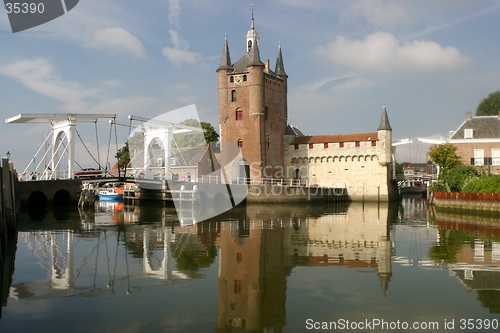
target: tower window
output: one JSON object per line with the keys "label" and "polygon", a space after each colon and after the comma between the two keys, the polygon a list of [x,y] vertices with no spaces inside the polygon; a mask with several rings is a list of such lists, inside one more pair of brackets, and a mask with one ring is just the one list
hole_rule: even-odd
{"label": "tower window", "polygon": [[371,146],[376,146],[376,141],[374,140],[371,141]]}
{"label": "tower window", "polygon": [[231,100],[232,102],[236,102],[237,98],[236,90],[232,90],[231,95]]}
{"label": "tower window", "polygon": [[309,145],[309,149],[313,149],[314,146],[311,142]]}
{"label": "tower window", "polygon": [[242,280],[235,280],[235,286],[234,290],[236,294],[242,293]]}
{"label": "tower window", "polygon": [[247,75],[243,75],[243,81],[247,81]]}
{"label": "tower window", "polygon": [[344,142],[339,142],[339,147],[342,148],[344,147]]}
{"label": "tower window", "polygon": [[234,82],[234,77],[232,76],[230,76],[230,81],[231,83]]}
{"label": "tower window", "polygon": [[238,148],[243,148],[243,140],[239,139],[238,138],[237,144]]}
{"label": "tower window", "polygon": [[295,144],[294,147],[294,149],[299,149],[299,145],[297,144]]}
{"label": "tower window", "polygon": [[324,148],[328,148],[328,143],[324,143]]}
{"label": "tower window", "polygon": [[360,141],[355,141],[355,147],[360,147]]}
{"label": "tower window", "polygon": [[236,112],[236,120],[243,120],[243,111],[241,109],[237,109]]}

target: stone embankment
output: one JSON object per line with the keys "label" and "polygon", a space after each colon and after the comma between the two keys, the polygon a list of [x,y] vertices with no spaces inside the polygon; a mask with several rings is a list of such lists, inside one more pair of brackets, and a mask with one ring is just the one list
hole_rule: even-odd
{"label": "stone embankment", "polygon": [[450,208],[473,211],[500,212],[500,194],[492,193],[473,193],[451,192],[433,192],[430,198],[430,203],[435,205],[437,207]]}

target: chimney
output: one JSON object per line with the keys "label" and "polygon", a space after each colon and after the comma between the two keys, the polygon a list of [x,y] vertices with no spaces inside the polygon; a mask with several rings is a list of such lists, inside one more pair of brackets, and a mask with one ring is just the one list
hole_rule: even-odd
{"label": "chimney", "polygon": [[471,111],[467,111],[466,114],[466,118],[467,120],[472,119],[472,112]]}
{"label": "chimney", "polygon": [[265,71],[268,72],[269,72],[270,67],[270,63],[269,59],[266,59],[265,64]]}

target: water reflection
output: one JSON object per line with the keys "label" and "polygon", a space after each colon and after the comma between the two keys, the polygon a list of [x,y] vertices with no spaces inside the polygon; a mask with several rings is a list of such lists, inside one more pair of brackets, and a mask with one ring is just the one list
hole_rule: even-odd
{"label": "water reflection", "polygon": [[310,211],[288,206],[248,206],[245,219],[224,224],[220,234],[220,263],[218,283],[218,311],[216,329],[223,331],[238,327],[253,331],[271,328],[280,333],[285,323],[285,306],[287,283],[287,278],[295,267],[304,266],[318,266],[322,267],[341,266],[357,269],[368,269],[376,272],[380,281],[381,294],[385,295],[391,277],[391,243],[388,236],[388,206],[352,204],[347,215],[347,206],[334,206],[327,210],[327,214],[316,215],[313,207]]}
{"label": "water reflection", "polygon": [[499,221],[488,214],[477,214],[473,216],[464,215],[448,209],[436,210],[433,206],[432,213],[435,222],[439,229],[439,239],[429,250],[430,256],[436,263],[447,266],[452,276],[456,276],[464,285],[468,291],[477,291],[477,297],[483,307],[487,307],[491,313],[500,313],[500,232]]}
{"label": "water reflection", "polygon": [[[280,332],[303,325],[304,318],[330,319],[339,317],[364,319],[358,316],[379,312],[379,317],[425,315],[427,299],[419,300],[422,294],[446,303],[444,308],[453,313],[461,313],[465,295],[450,290],[453,281],[461,281],[465,287],[460,289],[477,292],[475,303],[493,313],[500,313],[500,229],[496,221],[486,220],[474,221],[469,217],[433,211],[421,198],[405,198],[400,205],[379,204],[309,205],[242,205],[215,218],[195,224],[194,212],[184,211],[178,216],[174,207],[125,206],[118,202],[101,202],[93,212],[69,210],[54,217],[49,209],[44,217],[35,221],[26,216],[21,219],[14,279],[9,292],[11,299],[26,307],[26,301],[37,301],[50,310],[43,320],[51,322],[55,310],[54,299],[81,299],[80,306],[97,306],[96,297],[108,305],[100,318],[110,317],[112,309],[130,310],[121,295],[125,295],[140,318],[120,318],[120,326],[105,319],[81,323],[83,329],[97,331],[135,325],[143,319],[156,324],[150,331],[207,331],[206,325],[218,332],[245,331],[269,331]],[[14,311],[0,320],[0,331],[17,324]],[[58,313],[72,317],[78,309],[58,307]],[[183,305],[187,312],[174,312]],[[411,289],[420,295],[407,296]],[[31,329],[41,322],[33,319]],[[23,316],[23,323],[30,323],[31,319]],[[468,302],[468,309],[477,306]],[[213,295],[202,300],[201,295]],[[142,330],[129,328],[132,333]]]}

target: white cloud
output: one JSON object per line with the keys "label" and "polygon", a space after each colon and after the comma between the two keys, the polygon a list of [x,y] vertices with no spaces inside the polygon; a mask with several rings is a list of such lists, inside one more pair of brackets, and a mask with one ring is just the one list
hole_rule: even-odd
{"label": "white cloud", "polygon": [[37,59],[19,60],[0,67],[0,74],[4,75],[18,81],[31,90],[47,97],[60,101],[64,103],[63,110],[67,112],[75,113],[80,112],[89,113],[108,113],[127,114],[127,112],[136,112],[154,104],[154,100],[150,98],[138,97],[115,98],[105,89],[119,86],[119,82],[115,80],[111,80],[105,81],[101,84],[99,89],[89,89],[76,82],[65,81],[61,77],[57,75],[53,65],[47,60],[43,58],[35,58]]}
{"label": "white cloud", "polygon": [[138,58],[145,57],[145,51],[141,42],[133,35],[125,29],[118,27],[108,27],[106,28],[100,29],[93,34],[91,38],[87,40],[87,45],[92,48],[101,49],[113,52],[118,52],[125,51],[133,55]]}
{"label": "white cloud", "polygon": [[38,58],[29,60],[19,60],[0,67],[0,73],[19,81],[30,89],[45,96],[64,102],[66,111],[76,112],[86,108],[87,104],[85,99],[96,95],[98,91],[82,87],[79,83],[65,81],[55,74],[55,70],[50,62],[43,58]]}
{"label": "white cloud", "polygon": [[339,36],[332,42],[325,46],[321,46],[316,49],[316,52],[330,61],[343,66],[348,66],[356,70],[378,73],[391,74],[413,72],[442,72],[458,70],[471,63],[470,59],[464,56],[454,47],[443,47],[437,43],[432,41],[417,41],[407,42],[400,44],[392,34],[381,32],[377,32],[369,35],[363,40],[349,40],[341,36]]}
{"label": "white cloud", "polygon": [[179,18],[181,11],[179,0],[169,0],[169,13],[168,18],[170,23],[175,26],[179,26]]}
{"label": "white cloud", "polygon": [[177,66],[181,65],[183,63],[191,64],[195,64],[201,61],[202,57],[199,53],[192,52],[188,50],[188,44],[177,32],[173,30],[168,30],[171,36],[171,40],[174,46],[173,48],[167,46],[162,49],[163,55],[172,63]]}
{"label": "white cloud", "polygon": [[352,3],[349,9],[343,12],[340,19],[348,22],[360,17],[364,18],[369,23],[376,27],[395,27],[401,25],[408,25],[412,20],[411,15],[399,6],[393,3],[382,3],[382,1],[366,0],[361,0]]}

